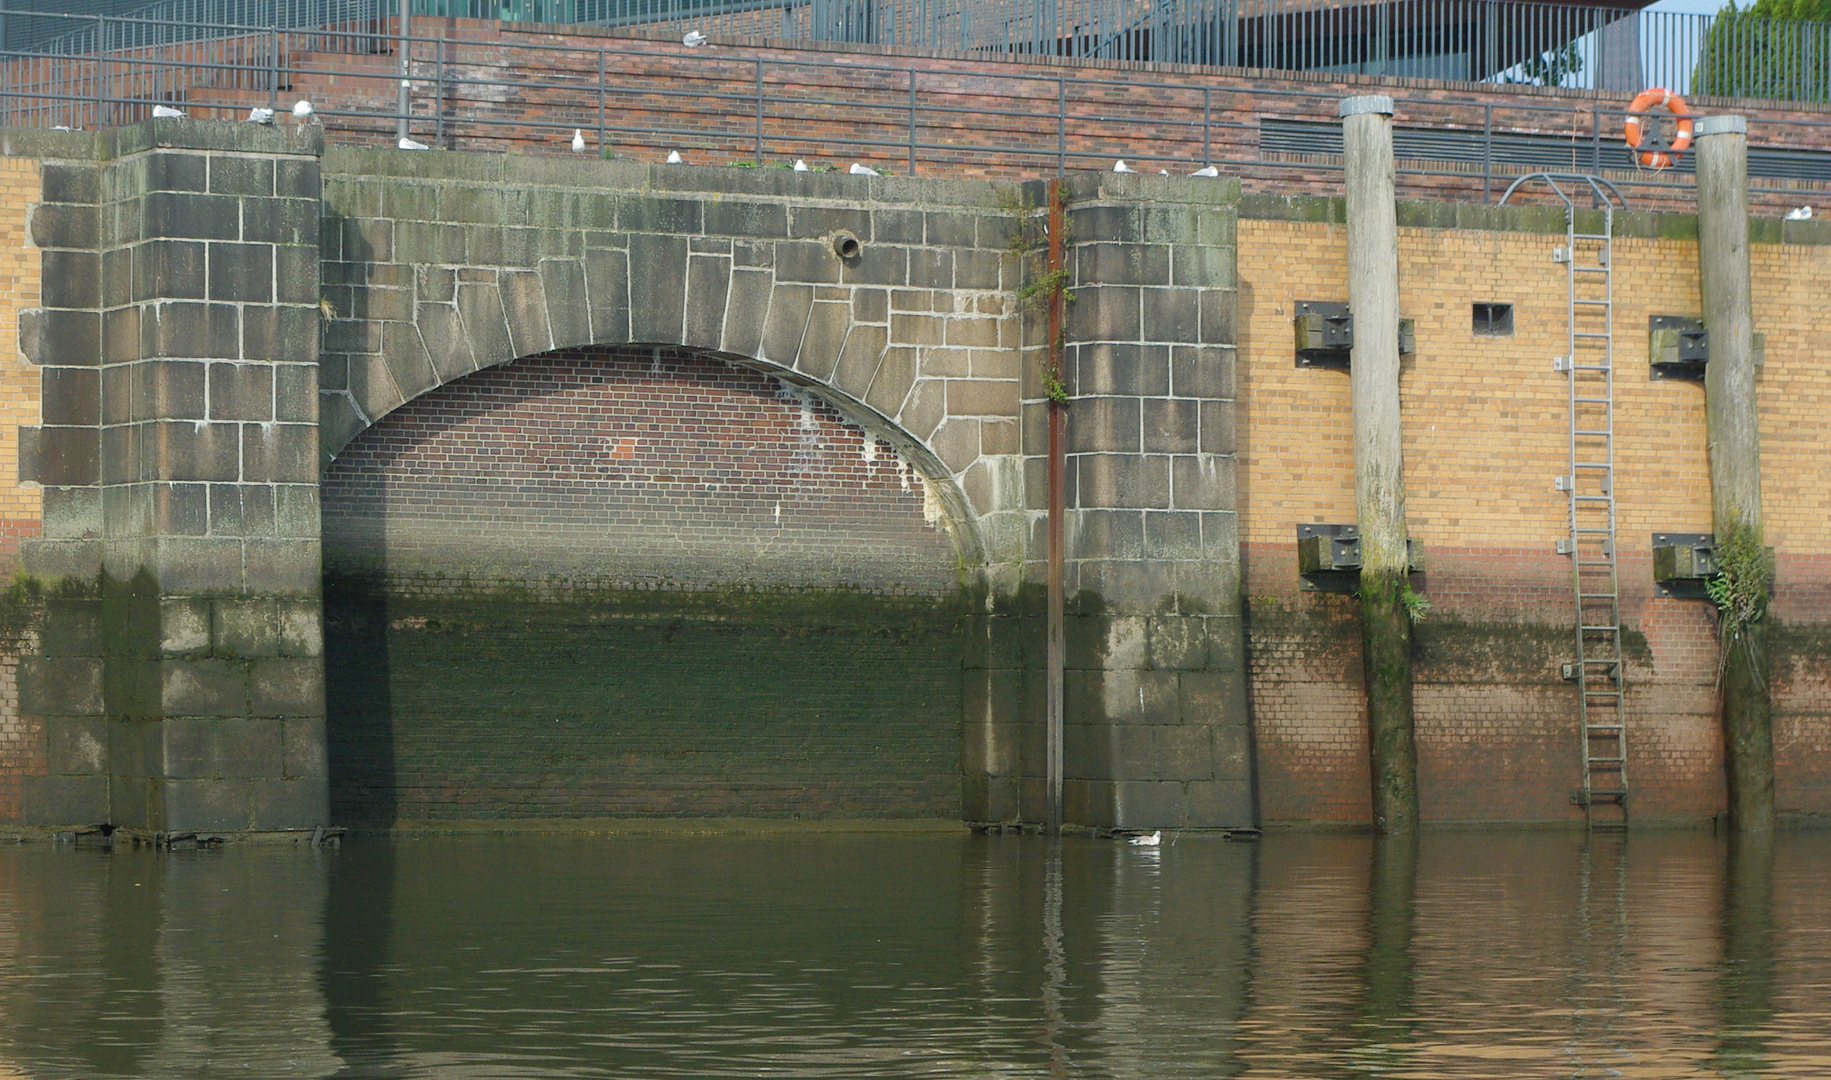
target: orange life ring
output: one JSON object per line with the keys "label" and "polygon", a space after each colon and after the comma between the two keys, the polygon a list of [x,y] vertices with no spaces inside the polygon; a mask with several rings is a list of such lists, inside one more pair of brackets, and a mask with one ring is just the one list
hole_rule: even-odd
{"label": "orange life ring", "polygon": [[1656,169],[1670,168],[1674,163],[1676,156],[1688,148],[1693,138],[1693,121],[1688,107],[1682,97],[1662,88],[1650,88],[1640,93],[1630,104],[1624,134],[1629,148],[1638,148],[1643,140],[1641,116],[1654,106],[1664,106],[1677,120],[1677,130],[1668,151],[1651,150],[1638,154],[1638,161],[1644,167]]}

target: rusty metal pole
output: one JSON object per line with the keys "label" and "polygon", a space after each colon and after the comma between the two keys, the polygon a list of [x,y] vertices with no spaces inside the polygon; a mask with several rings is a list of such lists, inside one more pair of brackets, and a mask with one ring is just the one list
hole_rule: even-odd
{"label": "rusty metal pole", "polygon": [[[1063,819],[1063,691],[1065,658],[1064,625],[1063,545],[1065,486],[1064,405],[1047,394],[1048,425],[1047,616],[1047,701],[1046,738],[1047,824],[1050,835],[1059,835]],[[1063,330],[1063,288],[1059,272],[1064,266],[1063,234],[1064,216],[1059,177],[1048,182],[1048,240],[1047,269],[1055,284],[1049,298],[1047,355],[1050,375],[1059,380],[1061,370]]]}

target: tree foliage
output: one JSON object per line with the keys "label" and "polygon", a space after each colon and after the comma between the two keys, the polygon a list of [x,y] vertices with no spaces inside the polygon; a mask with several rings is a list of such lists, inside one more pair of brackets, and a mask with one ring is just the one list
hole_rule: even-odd
{"label": "tree foliage", "polygon": [[1760,0],[1742,9],[1731,0],[1708,29],[1692,79],[1691,93],[1795,101],[1831,101],[1831,0]]}

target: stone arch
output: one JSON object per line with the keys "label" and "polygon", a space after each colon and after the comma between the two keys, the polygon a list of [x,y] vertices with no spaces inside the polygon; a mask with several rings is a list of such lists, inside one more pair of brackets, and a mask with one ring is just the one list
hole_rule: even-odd
{"label": "stone arch", "polygon": [[562,350],[631,346],[677,347],[763,373],[817,396],[856,426],[901,454],[939,502],[962,567],[981,568],[988,558],[979,516],[966,495],[961,479],[976,462],[948,461],[930,439],[947,420],[941,384],[918,386],[916,349],[890,344],[887,311],[873,313],[881,323],[855,318],[856,297],[824,298],[848,289],[778,281],[773,269],[734,266],[730,256],[692,254],[689,236],[630,235],[628,250],[591,250],[583,258],[543,258],[533,270],[466,271],[478,281],[423,266],[417,269],[412,320],[370,322],[368,335],[380,352],[348,356],[345,385],[321,391],[321,450],[325,466],[360,433],[408,402],[477,371]]}

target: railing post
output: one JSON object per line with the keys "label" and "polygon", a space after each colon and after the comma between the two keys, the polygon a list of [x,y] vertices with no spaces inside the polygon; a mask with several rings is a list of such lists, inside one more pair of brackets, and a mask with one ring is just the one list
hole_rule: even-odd
{"label": "railing post", "polygon": [[908,73],[909,92],[908,105],[908,174],[913,177],[917,174],[917,73],[912,67]]}
{"label": "railing post", "polygon": [[[435,60],[435,93],[433,102],[434,122],[434,145],[441,149],[445,149],[444,125],[445,101],[444,73],[446,45],[446,38],[441,34],[438,42]],[[602,113],[600,107],[600,127],[602,122]]]}
{"label": "railing post", "polygon": [[280,42],[280,33],[277,25],[270,28],[269,73],[269,110],[277,110],[278,104],[279,54]]}
{"label": "railing post", "polygon": [[1212,164],[1211,149],[1211,87],[1203,87],[1203,139],[1204,145],[1203,164],[1205,168]]}
{"label": "railing post", "polygon": [[411,0],[399,0],[397,23],[397,45],[399,53],[399,84],[397,102],[398,113],[397,126],[397,141],[405,141],[409,136],[409,123],[411,64],[409,39]]}
{"label": "railing post", "polygon": [[758,58],[754,60],[755,128],[754,159],[758,167],[762,167],[764,152],[764,136],[765,104],[763,78],[763,60]]}
{"label": "railing post", "polygon": [[1058,175],[1066,175],[1066,78],[1058,75]]}
{"label": "railing post", "polygon": [[103,125],[103,109],[104,97],[103,78],[104,54],[103,43],[105,39],[104,32],[104,16],[96,15],[96,50],[94,84],[94,126],[99,130]]}
{"label": "railing post", "polygon": [[598,52],[598,88],[597,143],[599,158],[603,159],[605,152],[605,121],[606,99],[606,63],[605,50],[601,47]]}
{"label": "railing post", "polygon": [[1485,205],[1491,202],[1491,189],[1493,165],[1492,144],[1492,104],[1484,104],[1483,172],[1483,201]]}

